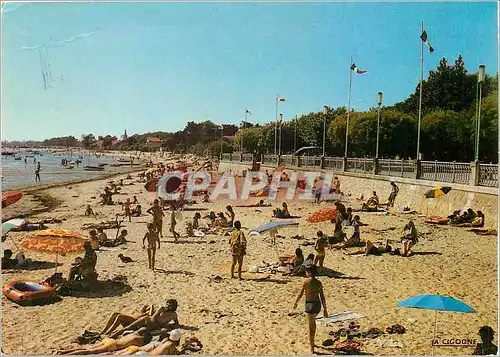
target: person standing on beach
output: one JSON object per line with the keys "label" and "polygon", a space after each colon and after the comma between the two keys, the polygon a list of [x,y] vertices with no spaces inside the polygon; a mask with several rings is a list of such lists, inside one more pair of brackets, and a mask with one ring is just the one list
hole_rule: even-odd
{"label": "person standing on beach", "polygon": [[41,169],[40,168],[40,164],[39,162],[35,170],[35,182],[39,182],[41,181],[40,174]]}
{"label": "person standing on beach", "polygon": [[234,274],[234,270],[237,262],[238,264],[238,279],[243,280],[241,275],[244,255],[246,255],[246,248],[247,244],[246,239],[244,234],[241,230],[241,225],[240,221],[234,221],[234,228],[235,228],[231,234],[230,241],[229,241],[231,249],[232,255],[231,278],[235,278]]}
{"label": "person standing on beach", "polygon": [[131,216],[132,218],[131,209],[131,203],[130,198],[127,198],[125,204],[124,202],[123,207],[125,214],[125,218],[129,217],[129,222],[131,222]]}
{"label": "person standing on beach", "polygon": [[162,232],[162,223],[163,217],[164,215],[163,210],[160,206],[159,201],[158,199],[155,199],[152,207],[147,210],[147,213],[151,214],[153,217],[153,225],[156,231],[160,236],[161,237],[163,237]]}
{"label": "person standing on beach", "polygon": [[328,317],[325,297],[324,296],[322,283],[316,279],[317,267],[313,265],[306,268],[306,279],[298,296],[294,304],[294,309],[296,309],[299,302],[304,294],[306,295],[305,310],[307,317],[311,353],[314,354],[314,350],[315,344],[314,344],[316,329],[316,317],[321,310],[321,306],[323,306],[324,317]]}
{"label": "person standing on beach", "polygon": [[326,255],[326,247],[328,244],[327,239],[323,233],[322,231],[318,231],[317,234],[318,239],[316,241],[315,245],[315,249],[317,252],[314,262],[314,265],[318,265],[321,267],[323,267],[324,260]]}
{"label": "person standing on beach", "polygon": [[160,241],[158,235],[158,234],[155,230],[155,226],[151,223],[149,223],[147,227],[148,231],[145,235],[143,239],[143,249],[146,249],[144,244],[147,239],[148,245],[147,251],[148,257],[148,264],[150,270],[151,268],[154,272],[155,266],[155,262],[156,244],[158,244],[158,249],[160,249]]}
{"label": "person standing on beach", "polygon": [[175,211],[175,207],[173,204],[171,207],[171,212],[170,219],[171,217],[170,226],[170,232],[173,234],[174,238],[174,242],[177,242],[179,237],[180,237],[180,234],[175,231],[176,222]]}
{"label": "person standing on beach", "polygon": [[388,207],[394,207],[394,203],[397,195],[398,195],[399,191],[399,187],[394,183],[396,182],[391,182],[392,190],[388,199]]}

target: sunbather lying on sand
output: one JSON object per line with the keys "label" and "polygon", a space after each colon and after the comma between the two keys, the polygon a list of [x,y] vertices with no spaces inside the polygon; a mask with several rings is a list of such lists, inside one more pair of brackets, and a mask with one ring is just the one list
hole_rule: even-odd
{"label": "sunbather lying on sand", "polygon": [[179,326],[178,317],[176,312],[177,306],[177,301],[173,299],[168,299],[165,307],[160,307],[152,316],[148,315],[143,315],[120,330],[117,331],[110,335],[111,338],[115,338],[121,334],[125,331],[130,330],[134,330],[141,327],[147,327],[150,331],[155,329],[159,329],[167,326],[172,321],[174,326]]}
{"label": "sunbather lying on sand", "polygon": [[113,313],[106,324],[106,325],[100,334],[103,335],[107,335],[114,331],[117,327],[121,326],[125,327],[125,326],[129,325],[141,317],[146,315],[153,316],[156,311],[155,305],[143,305],[138,313],[132,314]]}
{"label": "sunbather lying on sand", "polygon": [[269,204],[265,204],[264,200],[261,200],[257,203],[251,203],[243,205],[238,205],[234,207],[244,207],[248,208],[257,207],[269,207],[273,205]]}
{"label": "sunbather lying on sand", "polygon": [[82,348],[75,349],[61,350],[56,352],[55,354],[60,355],[64,354],[71,355],[85,355],[96,354],[115,351],[124,349],[130,346],[143,346],[151,341],[151,336],[147,327],[142,327],[138,331],[116,339],[112,338],[105,338],[103,341],[88,349],[80,349]]}
{"label": "sunbather lying on sand", "polygon": [[455,226],[460,227],[483,227],[484,225],[485,218],[483,213],[481,211],[477,211],[477,216],[471,220],[473,221],[469,223],[470,222],[456,224]]}
{"label": "sunbather lying on sand", "polygon": [[[115,351],[112,355],[131,355],[135,354],[140,351],[147,352],[147,354],[154,355],[158,354],[159,351],[161,355],[171,355],[180,354],[176,347],[179,345],[181,334],[179,330],[175,329],[175,330],[170,331],[166,337],[162,338],[158,341],[152,341],[147,344],[143,346],[135,346],[133,345],[121,350]],[[153,354],[153,350],[155,353]]]}

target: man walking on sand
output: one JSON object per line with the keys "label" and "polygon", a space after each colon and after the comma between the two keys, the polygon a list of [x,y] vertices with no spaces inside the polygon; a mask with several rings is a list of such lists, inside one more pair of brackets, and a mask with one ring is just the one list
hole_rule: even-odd
{"label": "man walking on sand", "polygon": [[238,279],[243,280],[241,275],[242,271],[243,258],[246,253],[246,239],[244,234],[241,230],[241,225],[240,221],[234,221],[234,228],[235,228],[231,234],[231,237],[229,242],[231,247],[232,255],[231,278],[235,278],[234,274],[234,270],[237,262],[238,264]]}
{"label": "man walking on sand", "polygon": [[160,247],[160,241],[157,233],[154,229],[154,225],[150,222],[147,226],[148,230],[143,239],[143,249],[146,249],[144,244],[147,239],[148,245],[147,249],[149,269],[152,269],[154,272],[155,266],[155,262],[156,244],[158,244],[158,250]]}
{"label": "man walking on sand", "polygon": [[311,353],[314,354],[314,350],[315,344],[314,344],[316,329],[316,317],[321,310],[321,306],[323,305],[324,317],[328,317],[325,297],[324,296],[322,283],[316,279],[317,267],[313,265],[306,268],[306,279],[300,292],[294,304],[294,309],[297,308],[298,303],[305,293],[306,298],[305,305],[305,310],[307,317]]}
{"label": "man walking on sand", "polygon": [[160,236],[161,237],[163,237],[162,232],[162,220],[164,215],[162,207],[160,207],[158,199],[155,199],[152,207],[147,210],[147,213],[151,214],[153,217],[153,225],[156,231]]}

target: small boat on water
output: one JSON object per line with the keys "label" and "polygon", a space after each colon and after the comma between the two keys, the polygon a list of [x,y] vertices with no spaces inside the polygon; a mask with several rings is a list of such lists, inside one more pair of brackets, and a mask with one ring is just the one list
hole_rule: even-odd
{"label": "small boat on water", "polygon": [[73,169],[74,167],[74,165],[68,165],[70,166],[66,166],[65,169]]}
{"label": "small boat on water", "polygon": [[22,158],[20,157],[14,157],[14,160],[22,160]]}
{"label": "small boat on water", "polygon": [[120,158],[116,160],[119,162],[126,163],[127,163],[131,162],[129,161],[131,160],[127,159]]}
{"label": "small boat on water", "polygon": [[8,152],[2,151],[1,154],[3,156],[11,156],[15,155],[15,152]]}
{"label": "small boat on water", "polygon": [[86,166],[85,165],[84,170],[89,171],[103,171],[104,169],[104,167],[96,166]]}
{"label": "small boat on water", "polygon": [[99,167],[103,167],[109,165],[106,163],[102,163],[98,164]]}

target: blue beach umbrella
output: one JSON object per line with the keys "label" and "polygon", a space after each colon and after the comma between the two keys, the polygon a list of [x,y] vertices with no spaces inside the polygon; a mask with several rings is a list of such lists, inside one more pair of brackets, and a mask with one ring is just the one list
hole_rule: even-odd
{"label": "blue beach umbrella", "polygon": [[[464,313],[471,312],[475,312],[475,310],[460,300],[447,296],[427,294],[423,295],[417,295],[397,303],[398,307],[423,309],[430,310],[435,310],[434,335],[433,341],[435,340],[437,323],[437,311],[464,312]],[[432,352],[434,355],[434,342],[432,345]]]}
{"label": "blue beach umbrella", "polygon": [[252,233],[259,233],[261,234],[268,231],[277,229],[282,227],[291,226],[298,226],[299,223],[296,221],[271,221],[261,226],[254,228],[249,232]]}
{"label": "blue beach umbrella", "polygon": [[448,296],[436,295],[417,295],[397,303],[397,306],[401,307],[414,308],[418,308],[422,309],[443,311],[464,312],[475,312],[475,310],[461,301],[457,299]]}
{"label": "blue beach umbrella", "polygon": [[298,221],[272,221],[260,226],[255,228],[250,231],[249,235],[257,234],[261,234],[269,231],[271,236],[272,243],[275,247],[279,260],[279,253],[278,248],[276,244],[276,236],[278,228],[295,226],[299,225]]}

